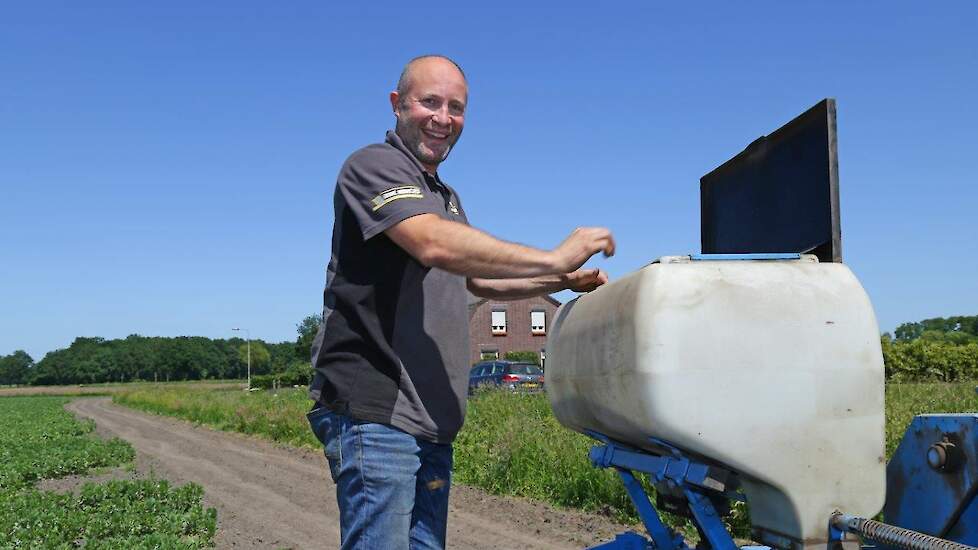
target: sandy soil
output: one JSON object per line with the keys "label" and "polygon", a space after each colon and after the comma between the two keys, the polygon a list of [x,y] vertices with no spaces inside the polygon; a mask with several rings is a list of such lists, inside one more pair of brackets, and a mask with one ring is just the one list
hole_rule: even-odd
{"label": "sandy soil", "polygon": [[[337,513],[333,487],[321,452],[284,447],[237,434],[220,432],[174,419],[150,415],[112,404],[109,398],[86,398],[70,402],[66,408],[79,416],[95,420],[100,437],[119,436],[132,444],[137,454],[135,468],[114,470],[98,475],[97,479],[146,477],[152,475],[180,484],[193,481],[205,487],[205,505],[218,509],[218,548],[337,548],[339,539]],[[535,501],[488,495],[478,489],[457,485],[452,490],[448,535],[449,548],[484,549],[578,549],[611,539],[628,527],[615,524],[604,517],[559,509]],[[43,483],[45,489],[72,490],[88,478],[73,477]]]}

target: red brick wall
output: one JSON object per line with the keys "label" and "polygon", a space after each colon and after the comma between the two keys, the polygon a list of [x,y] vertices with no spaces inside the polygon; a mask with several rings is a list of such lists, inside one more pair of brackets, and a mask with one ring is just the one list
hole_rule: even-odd
{"label": "red brick wall", "polygon": [[[488,300],[478,305],[470,314],[469,328],[470,338],[470,359],[472,364],[481,360],[481,350],[492,349],[498,350],[499,358],[503,358],[508,351],[539,351],[545,348],[546,334],[531,334],[531,311],[545,311],[545,329],[549,331],[558,306],[552,301],[542,297],[536,297],[515,301],[500,301]],[[506,322],[507,330],[505,335],[494,335],[491,330],[491,314],[493,310],[506,310]]]}

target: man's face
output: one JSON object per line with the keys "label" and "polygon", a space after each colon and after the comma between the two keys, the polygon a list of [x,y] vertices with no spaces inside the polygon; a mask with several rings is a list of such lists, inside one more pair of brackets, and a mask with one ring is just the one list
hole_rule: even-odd
{"label": "man's face", "polygon": [[429,58],[416,61],[411,68],[409,86],[402,97],[396,92],[391,92],[391,101],[397,120],[396,131],[405,145],[430,173],[434,173],[441,162],[446,159],[450,151],[460,136],[464,125],[464,115],[467,98],[467,88],[464,78],[453,64],[441,58]]}

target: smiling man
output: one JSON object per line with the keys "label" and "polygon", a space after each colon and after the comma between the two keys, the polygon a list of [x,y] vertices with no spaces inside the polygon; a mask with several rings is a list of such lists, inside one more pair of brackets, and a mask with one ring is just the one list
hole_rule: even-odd
{"label": "smiling man", "polygon": [[444,56],[431,55],[415,58],[406,65],[390,100],[397,124],[383,142],[353,152],[340,170],[334,196],[334,225],[324,298],[323,321],[313,346],[312,359],[316,372],[309,394],[316,402],[308,417],[316,437],[323,443],[339,506],[342,549],[444,548],[452,464],[452,443],[464,420],[468,377],[468,324],[466,288],[481,298],[516,299],[563,290],[590,291],[608,281],[602,270],[580,268],[594,253],[614,254],[613,235],[605,228],[577,228],[554,250],[542,250],[500,240],[469,226],[459,196],[436,172],[462,134],[468,97],[467,80],[458,65]]}

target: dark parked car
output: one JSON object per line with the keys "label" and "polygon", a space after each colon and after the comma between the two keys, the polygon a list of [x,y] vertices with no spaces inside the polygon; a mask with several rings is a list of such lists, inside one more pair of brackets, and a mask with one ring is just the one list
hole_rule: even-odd
{"label": "dark parked car", "polygon": [[544,390],[544,375],[542,370],[537,366],[531,363],[525,363],[502,360],[492,360],[478,363],[470,370],[469,393],[482,386],[493,386],[505,388],[514,391],[525,391],[529,392],[540,391]]}

